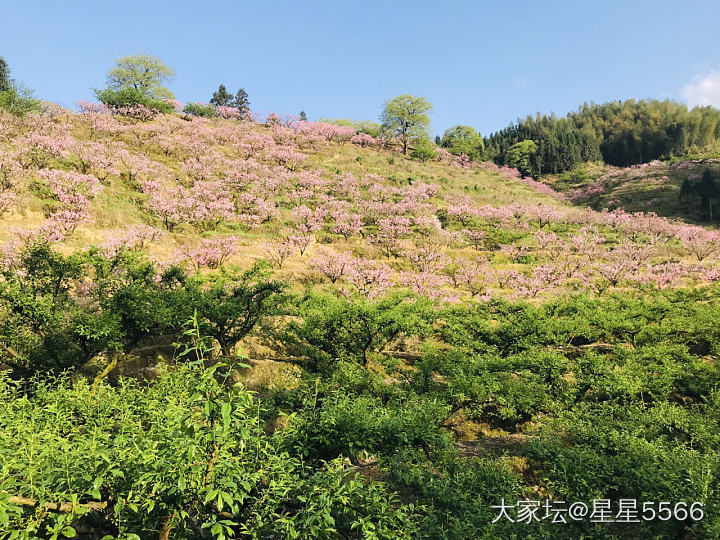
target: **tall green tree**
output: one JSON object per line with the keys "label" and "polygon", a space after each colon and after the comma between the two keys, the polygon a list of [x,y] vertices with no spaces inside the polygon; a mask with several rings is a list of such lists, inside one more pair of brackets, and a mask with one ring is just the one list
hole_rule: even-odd
{"label": "tall green tree", "polygon": [[506,153],[506,157],[508,165],[518,169],[525,177],[531,173],[531,158],[536,153],[538,148],[534,141],[530,140],[525,140],[511,146]]}
{"label": "tall green tree", "polygon": [[380,119],[384,131],[398,138],[403,147],[403,153],[407,154],[408,146],[412,140],[428,138],[428,130],[430,126],[430,119],[428,115],[433,109],[432,104],[425,98],[405,94],[385,102]]}
{"label": "tall green tree", "polygon": [[446,130],[440,142],[441,146],[456,155],[464,154],[472,160],[478,160],[484,149],[484,145],[483,140],[474,128],[470,126],[456,125]]}
{"label": "tall green tree", "polygon": [[168,66],[160,59],[152,55],[143,54],[139,55],[123,56],[117,59],[115,67],[110,70],[107,76],[108,87],[115,91],[132,88],[139,92],[144,98],[163,99],[174,99],[174,94],[163,85],[174,77],[174,69]]}
{"label": "tall green tree", "polygon": [[33,111],[38,112],[43,109],[41,102],[34,97],[31,90],[13,80],[10,76],[10,70],[8,65],[4,58],[0,56],[0,108],[16,116],[20,116]]}
{"label": "tall green tree", "polygon": [[234,95],[227,91],[226,87],[222,84],[220,84],[217,91],[213,93],[213,95],[209,103],[218,106],[231,106],[234,99]]}
{"label": "tall green tree", "polygon": [[250,108],[250,103],[248,94],[244,88],[240,88],[237,92],[234,101],[230,104],[238,109],[241,113],[243,118]]}
{"label": "tall green tree", "polygon": [[7,63],[5,59],[0,56],[0,92],[5,92],[9,91],[13,89],[13,85],[10,76],[10,71]]}

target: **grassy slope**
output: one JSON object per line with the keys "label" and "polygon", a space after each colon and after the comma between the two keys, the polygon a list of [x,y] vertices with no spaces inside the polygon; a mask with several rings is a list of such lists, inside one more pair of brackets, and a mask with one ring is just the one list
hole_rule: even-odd
{"label": "grassy slope", "polygon": [[[379,174],[386,178],[389,186],[405,185],[411,180],[441,185],[439,198],[455,195],[468,195],[478,203],[498,206],[514,203],[556,206],[563,204],[534,190],[526,185],[489,170],[479,169],[466,169],[436,161],[422,163],[391,151],[362,148],[349,143],[342,145],[332,143],[310,154],[303,168],[326,170],[328,175],[351,173],[359,177],[370,173]],[[81,225],[64,245],[67,251],[101,243],[109,234],[130,224],[145,223],[163,228],[158,221],[144,209],[143,204],[147,197],[121,178],[108,176],[103,190],[93,202],[93,222]],[[11,212],[0,217],[0,243],[15,238],[15,228],[35,228],[44,221],[43,209],[48,204],[31,187],[33,178],[26,178],[19,187],[21,203],[15,205]],[[241,225],[223,224],[214,232],[204,235],[232,233],[240,238],[241,251],[228,261],[247,266],[255,260],[265,258],[264,245],[266,241],[283,234],[282,217],[251,231],[246,231]],[[184,244],[193,244],[203,235],[188,225],[181,225],[173,233],[166,233],[162,242],[150,244],[151,253],[162,259],[171,258],[174,252]],[[166,157],[161,151],[139,147],[133,133],[125,132],[118,139],[128,144],[133,151],[143,151],[149,158],[179,172],[181,162],[175,157]],[[310,248],[304,257],[288,261],[281,274],[303,278],[297,272],[307,271],[307,262],[317,249],[316,245]],[[359,238],[348,242],[336,239],[332,246],[339,249],[350,247],[359,252],[367,250],[367,243]],[[76,117],[68,117],[73,124],[72,135],[78,140],[88,140],[87,130]],[[227,157],[234,157],[230,148],[222,148]],[[256,130],[270,132],[268,128],[257,126]],[[0,142],[0,148],[13,144]],[[51,167],[66,168],[54,162]],[[227,120],[214,120],[218,123],[233,121]],[[437,199],[440,206],[445,203]]]}
{"label": "grassy slope", "polygon": [[[578,204],[585,205],[597,210],[621,208],[629,212],[653,212],[666,217],[679,218],[685,221],[703,224],[704,217],[699,210],[697,201],[686,201],[680,198],[680,191],[683,181],[690,176],[701,174],[708,167],[720,173],[720,163],[715,159],[698,159],[671,164],[663,163],[637,167],[619,168],[597,163],[589,163],[575,169],[559,175],[547,177],[543,180],[548,183],[555,189],[571,196],[575,190],[582,190],[604,178],[602,192],[586,195],[582,195],[574,201]],[[613,173],[617,176],[607,177]]]}

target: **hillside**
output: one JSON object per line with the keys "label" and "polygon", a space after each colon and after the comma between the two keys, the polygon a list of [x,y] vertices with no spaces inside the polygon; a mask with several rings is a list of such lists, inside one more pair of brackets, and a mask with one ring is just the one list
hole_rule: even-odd
{"label": "hillside", "polygon": [[[359,179],[370,178],[389,190],[420,183],[434,184],[438,189],[437,206],[443,206],[446,198],[466,195],[479,205],[519,203],[557,205],[555,200],[502,173],[498,168],[464,168],[447,161],[419,162],[397,153],[348,143],[348,136],[341,145],[333,141],[333,133],[304,135],[284,126],[271,127],[227,120],[182,119],[178,116],[163,115],[152,121],[141,123],[99,115],[83,115],[64,113],[51,120],[41,116],[22,121],[3,115],[1,145],[8,182],[18,199],[3,211],[2,221],[23,228],[31,228],[43,221],[53,204],[52,195],[38,190],[37,177],[20,169],[43,171],[51,169],[93,174],[102,179],[102,189],[88,207],[88,219],[78,224],[76,238],[78,246],[89,239],[101,239],[104,232],[124,224],[141,223],[162,226],[158,217],[147,211],[147,196],[140,183],[151,178],[164,181],[175,187],[236,174],[252,174],[248,182],[263,181],[274,174],[277,182],[293,180],[303,172],[328,179],[345,175]],[[253,228],[253,237],[262,236],[265,228],[249,227],[228,221],[219,231],[242,233]],[[185,224],[179,227],[190,238],[215,227],[192,227]],[[278,198],[275,205],[280,215],[263,223],[283,224],[283,206],[292,207]],[[4,240],[12,238],[12,232],[5,226],[0,234]],[[172,231],[169,236],[174,239],[180,232]],[[248,166],[258,169],[248,173]],[[207,169],[194,171],[193,166]]]}
{"label": "hillside", "polygon": [[[436,156],[401,154],[399,143],[323,122],[204,118],[174,113],[136,119],[87,103],[78,114],[55,107],[21,116],[0,116],[0,538],[168,539],[173,538],[455,538],[717,538],[720,530],[720,400],[717,388],[720,334],[720,232],[653,213],[658,202],[631,214],[650,184],[687,167],[656,164],[625,170],[588,166],[582,176],[559,176],[553,183],[574,200],[507,167],[457,157],[439,147]],[[622,208],[607,211],[612,196]]]}
{"label": "hillside", "polygon": [[[703,206],[699,197],[695,194],[683,195],[682,188],[684,182],[698,182],[705,171],[712,171],[717,179],[720,175],[720,159],[710,157],[697,159],[676,159],[669,162],[654,161],[649,163],[624,168],[595,163],[585,164],[563,174],[544,177],[543,181],[568,197],[570,202],[598,210],[622,209],[628,212],[653,212],[661,216],[682,219],[689,222],[708,224],[709,220],[707,206]],[[713,207],[717,206],[714,199]]]}
{"label": "hillside", "polygon": [[[552,191],[537,183],[525,184],[512,171],[487,164],[463,167],[454,162],[454,155],[423,163],[389,150],[377,148],[379,141],[371,140],[371,147],[351,143],[347,129],[327,124],[308,124],[301,129],[224,120],[208,120],[164,114],[142,123],[105,114],[58,112],[55,117],[30,116],[21,121],[4,115],[1,153],[6,174],[8,203],[0,219],[0,239],[10,244],[28,236],[54,239],[64,249],[78,250],[91,245],[118,247],[124,243],[141,242],[158,260],[198,262],[192,256],[202,238],[206,250],[221,249],[223,261],[247,267],[254,261],[269,258],[268,250],[283,251],[278,242],[300,239],[304,254],[279,263],[281,275],[297,276],[296,271],[307,272],[313,256],[325,248],[352,250],[371,259],[395,258],[395,251],[424,243],[451,242],[458,254],[467,251],[459,232],[441,241],[439,216],[447,216],[448,205],[464,203],[477,207],[515,204],[553,208],[566,207]],[[378,219],[399,219],[398,224],[388,224],[390,238],[371,241],[378,229]],[[149,238],[132,238],[133,232],[141,231]]]}

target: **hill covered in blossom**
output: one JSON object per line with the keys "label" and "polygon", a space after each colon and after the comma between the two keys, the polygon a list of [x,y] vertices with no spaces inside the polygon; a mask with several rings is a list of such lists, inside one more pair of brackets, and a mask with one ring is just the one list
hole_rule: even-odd
{"label": "hill covered in blossom", "polygon": [[[522,297],[588,288],[600,291],[610,287],[669,286],[690,281],[715,279],[715,269],[706,262],[719,248],[718,234],[646,213],[626,213],[610,191],[601,207],[616,208],[611,212],[573,209],[569,201],[584,201],[612,182],[626,186],[628,173],[616,169],[566,197],[510,168],[465,161],[442,150],[438,158],[424,162],[408,159],[377,139],[342,126],[272,117],[269,123],[162,115],[145,122],[110,115],[87,104],[80,115],[58,110],[54,115],[2,116],[0,167],[3,177],[1,232],[7,262],[16,244],[41,237],[69,250],[96,244],[108,256],[122,249],[148,248],[160,264],[180,263],[197,269],[216,268],[226,261],[246,266],[264,258],[293,281],[375,294],[386,289],[408,287],[416,292],[456,300],[477,294]],[[685,165],[665,166],[658,164],[635,168],[647,186],[648,171],[682,169]]]}

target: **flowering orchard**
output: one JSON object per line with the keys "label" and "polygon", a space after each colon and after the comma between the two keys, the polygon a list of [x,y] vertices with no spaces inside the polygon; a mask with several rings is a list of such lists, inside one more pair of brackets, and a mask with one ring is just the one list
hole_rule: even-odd
{"label": "flowering orchard", "polygon": [[[104,238],[100,251],[111,255],[121,249],[175,247],[157,251],[168,260],[184,260],[194,268],[216,268],[227,262],[243,263],[248,254],[269,260],[277,269],[290,268],[315,278],[316,285],[372,295],[403,288],[438,299],[450,301],[496,297],[542,298],[579,290],[595,291],[695,286],[714,281],[720,250],[720,233],[642,212],[580,210],[564,203],[564,196],[508,167],[466,161],[441,150],[436,158],[440,165],[488,176],[500,185],[528,186],[535,194],[535,204],[480,205],[466,188],[465,193],[433,181],[401,182],[373,171],[355,172],[318,168],[313,157],[329,147],[341,148],[347,143],[368,151],[382,151],[389,143],[345,127],[270,113],[262,123],[240,118],[227,107],[217,107],[220,119],[160,114],[148,122],[126,117],[97,104],[80,103],[80,114],[60,116],[32,114],[20,120],[1,117],[3,145],[0,151],[0,216],[11,225],[26,206],[40,209],[45,220],[34,227],[8,227],[7,247],[34,237],[60,243],[99,230]],[[122,197],[124,205],[133,205],[136,225],[125,229],[104,226],[106,205]],[[611,171],[585,190],[597,189],[623,174]],[[651,163],[631,170],[653,170],[661,164]]]}

